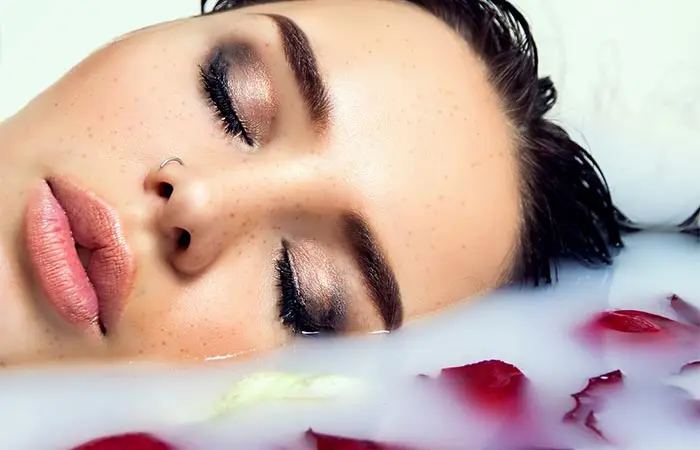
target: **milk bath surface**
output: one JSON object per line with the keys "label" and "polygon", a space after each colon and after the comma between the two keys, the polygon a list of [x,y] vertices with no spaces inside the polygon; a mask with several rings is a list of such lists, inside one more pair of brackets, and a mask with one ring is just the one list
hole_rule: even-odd
{"label": "milk bath surface", "polygon": [[[448,311],[394,333],[339,340],[309,339],[281,351],[246,361],[209,363],[196,368],[145,366],[46,369],[0,374],[1,449],[70,449],[95,438],[131,432],[145,432],[179,449],[372,448],[327,443],[325,434],[369,440],[415,449],[572,448],[691,449],[700,441],[700,415],[693,400],[700,397],[700,371],[690,367],[678,375],[683,364],[700,359],[693,318],[668,300],[672,293],[687,302],[686,309],[700,305],[700,242],[692,236],[639,234],[627,237],[627,246],[612,269],[599,271],[564,266],[556,287],[525,291],[507,290]],[[634,327],[658,326],[662,334],[610,332],[612,328],[629,326],[629,319]],[[469,369],[441,373],[441,369],[469,365]],[[624,379],[624,389],[615,384],[616,370]],[[609,310],[624,310],[616,316],[600,316]]]}

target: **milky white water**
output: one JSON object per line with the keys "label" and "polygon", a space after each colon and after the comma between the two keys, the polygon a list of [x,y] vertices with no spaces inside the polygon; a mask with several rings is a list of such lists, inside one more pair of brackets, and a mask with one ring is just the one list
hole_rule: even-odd
{"label": "milky white water", "polygon": [[[392,334],[334,341],[304,341],[291,348],[250,361],[212,364],[198,369],[148,368],[144,367],[47,370],[0,374],[0,449],[65,449],[95,437],[129,431],[150,431],[188,449],[271,448],[269,442],[291,442],[309,427],[321,432],[387,441],[425,444],[433,448],[464,448],[465,437],[473,448],[482,448],[499,430],[475,416],[466,421],[456,404],[415,383],[414,374],[435,374],[443,367],[457,366],[488,359],[501,359],[518,367],[532,382],[542,417],[555,423],[574,403],[569,395],[582,389],[588,378],[620,368],[625,372],[627,389],[598,416],[608,435],[632,449],[696,449],[700,440],[700,420],[693,422],[680,413],[678,398],[658,381],[683,387],[700,397],[700,374],[669,378],[669,371],[697,355],[632,351],[628,348],[594,351],[571,338],[571,330],[595,312],[613,308],[640,309],[674,318],[664,297],[673,292],[700,306],[700,241],[688,236],[635,235],[627,237],[627,247],[611,270],[564,269],[557,287],[529,292],[502,292],[450,311]],[[354,394],[329,402],[289,402],[247,407],[211,421],[212,407],[231,384],[248,374],[262,371],[346,375],[358,383],[347,389]],[[575,448],[606,448],[586,439],[587,433],[562,432]]]}

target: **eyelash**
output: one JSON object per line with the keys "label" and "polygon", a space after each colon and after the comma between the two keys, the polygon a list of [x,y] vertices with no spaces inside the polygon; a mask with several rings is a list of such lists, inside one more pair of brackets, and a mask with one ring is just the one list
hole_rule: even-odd
{"label": "eyelash", "polygon": [[205,67],[200,66],[200,81],[202,88],[207,95],[209,106],[217,116],[227,135],[235,137],[240,137],[244,143],[252,147],[256,146],[255,140],[251,138],[246,129],[245,124],[239,117],[231,98],[228,81],[229,65],[222,53],[220,52],[213,56]]}
{"label": "eyelash", "polygon": [[283,325],[288,328],[296,335],[312,336],[320,334],[322,330],[315,322],[307,310],[304,300],[299,291],[297,278],[292,265],[289,253],[287,240],[283,240],[275,265],[277,286],[279,294],[278,306],[280,319]]}

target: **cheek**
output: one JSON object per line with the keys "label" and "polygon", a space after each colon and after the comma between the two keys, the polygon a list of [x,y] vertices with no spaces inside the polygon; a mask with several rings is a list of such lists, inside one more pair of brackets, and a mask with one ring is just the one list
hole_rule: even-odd
{"label": "cheek", "polygon": [[52,136],[54,149],[61,151],[64,157],[67,152],[83,159],[94,154],[95,150],[127,160],[139,160],[151,153],[161,154],[169,148],[177,148],[193,136],[202,137],[203,128],[210,133],[209,129],[201,126],[207,119],[206,104],[199,98],[196,59],[181,56],[174,57],[164,50],[158,50],[147,44],[125,42],[111,45],[93,55],[74,69],[42,96],[35,115],[52,118],[42,136]]}
{"label": "cheek", "polygon": [[250,281],[260,278],[260,264],[251,264],[251,258],[241,258],[235,255],[236,261],[229,260],[208,272],[204,277],[186,286],[168,284],[167,288],[151,284],[139,291],[129,302],[118,331],[118,338],[125,354],[196,360],[234,356],[242,356],[282,345],[286,339],[284,332],[275,323],[276,312],[272,289],[261,289],[259,284]]}

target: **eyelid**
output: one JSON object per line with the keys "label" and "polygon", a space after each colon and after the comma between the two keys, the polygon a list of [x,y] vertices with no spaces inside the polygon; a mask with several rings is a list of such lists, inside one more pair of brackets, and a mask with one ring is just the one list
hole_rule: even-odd
{"label": "eyelid", "polygon": [[244,40],[229,40],[216,47],[223,53],[227,66],[227,70],[223,75],[227,81],[227,86],[242,123],[244,123],[246,133],[255,144],[253,147],[258,148],[263,146],[271,139],[279,110],[279,97],[276,91],[270,67],[271,62],[267,61],[263,56],[264,52],[255,42]]}
{"label": "eyelid", "polygon": [[205,65],[200,68],[200,78],[203,90],[207,96],[210,106],[217,116],[227,135],[240,139],[249,146],[256,147],[256,142],[248,132],[245,121],[240,117],[231,87],[231,57],[225,53],[225,48],[219,47],[210,55]]}
{"label": "eyelid", "polygon": [[311,240],[306,240],[290,245],[290,258],[295,271],[299,292],[302,298],[306,300],[308,304],[320,311],[331,321],[328,325],[338,332],[342,331],[346,328],[347,304],[347,294],[343,279],[336,267],[334,260],[323,246]]}

